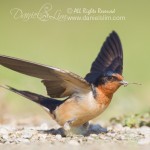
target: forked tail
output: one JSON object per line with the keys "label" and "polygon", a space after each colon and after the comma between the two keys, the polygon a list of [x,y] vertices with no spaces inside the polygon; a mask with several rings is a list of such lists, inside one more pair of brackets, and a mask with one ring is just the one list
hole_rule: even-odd
{"label": "forked tail", "polygon": [[41,105],[49,109],[51,113],[52,112],[56,109],[57,105],[58,106],[64,102],[65,101],[61,101],[47,97],[34,93],[27,91],[18,90],[12,87],[8,86],[1,86],[0,84],[0,87],[4,88],[8,90],[18,94],[34,102],[36,102],[36,103]]}

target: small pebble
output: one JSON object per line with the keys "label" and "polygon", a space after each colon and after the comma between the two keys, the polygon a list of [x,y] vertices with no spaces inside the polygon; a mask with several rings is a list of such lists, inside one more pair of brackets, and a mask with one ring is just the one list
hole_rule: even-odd
{"label": "small pebble", "polygon": [[150,144],[150,138],[144,138],[146,139],[142,139],[138,141],[138,144],[142,145],[146,144]]}
{"label": "small pebble", "polygon": [[55,136],[57,140],[61,140],[62,138],[63,137],[59,134],[58,134]]}
{"label": "small pebble", "polygon": [[0,134],[6,134],[4,135],[8,134],[8,130],[5,128],[0,128]]}
{"label": "small pebble", "polygon": [[32,137],[32,133],[30,132],[25,132],[22,136],[22,138],[26,139],[30,139]]}
{"label": "small pebble", "polygon": [[93,141],[95,139],[92,137],[87,137],[88,140]]}
{"label": "small pebble", "polygon": [[68,144],[75,145],[79,145],[79,143],[78,142],[74,140],[70,140],[68,143]]}
{"label": "small pebble", "polygon": [[46,123],[42,123],[44,124],[41,124],[40,128],[43,130],[48,130],[48,125]]}
{"label": "small pebble", "polygon": [[90,134],[91,137],[97,137],[99,135],[95,134]]}

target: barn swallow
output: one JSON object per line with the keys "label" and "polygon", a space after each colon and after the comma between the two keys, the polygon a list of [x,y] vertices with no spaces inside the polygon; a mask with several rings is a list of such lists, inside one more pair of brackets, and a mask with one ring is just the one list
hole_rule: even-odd
{"label": "barn swallow", "polygon": [[[98,116],[107,108],[110,103],[113,96],[117,89],[122,85],[127,85],[129,82],[124,81],[122,76],[123,66],[123,51],[120,39],[117,33],[114,30],[106,39],[102,46],[100,51],[91,66],[90,72],[83,78],[69,71],[57,68],[28,61],[16,58],[0,55],[0,63],[1,65],[18,72],[27,75],[41,79],[46,88],[49,97],[47,97],[34,93],[27,91],[18,90],[14,88],[9,86],[4,86],[9,90],[18,94],[46,108],[51,117],[61,126],[66,130],[68,130],[72,127],[77,127],[88,124],[88,121]],[[64,100],[59,100],[56,98],[64,98]]]}

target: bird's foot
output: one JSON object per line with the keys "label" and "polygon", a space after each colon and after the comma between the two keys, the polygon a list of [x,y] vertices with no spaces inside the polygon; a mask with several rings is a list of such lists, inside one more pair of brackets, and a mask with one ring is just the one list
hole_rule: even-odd
{"label": "bird's foot", "polygon": [[73,120],[70,120],[65,123],[63,128],[66,135],[67,136],[72,136],[74,134],[87,136],[91,134],[107,133],[107,129],[102,127],[98,124],[91,124],[88,122],[78,127],[72,127],[70,126],[73,122],[75,119],[71,119]]}
{"label": "bird's foot", "polygon": [[67,122],[66,122],[63,127],[65,131],[69,131],[71,128],[69,123]]}
{"label": "bird's foot", "polygon": [[71,124],[73,124],[73,122],[77,119],[74,118],[70,120],[69,120],[65,123],[63,127],[64,131],[66,134],[66,136],[72,136],[71,128]]}

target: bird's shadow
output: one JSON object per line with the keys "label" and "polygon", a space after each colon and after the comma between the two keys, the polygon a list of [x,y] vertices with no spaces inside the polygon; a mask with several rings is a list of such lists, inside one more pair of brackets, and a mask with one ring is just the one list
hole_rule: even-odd
{"label": "bird's shadow", "polygon": [[[71,132],[72,134],[73,136],[73,134],[78,135],[89,136],[91,134],[95,134],[106,133],[108,132],[107,129],[102,127],[98,124],[90,124],[88,128],[88,129],[83,126],[82,126],[75,128],[71,128],[71,131],[69,133]],[[53,129],[55,128],[48,130],[38,130],[38,132],[45,134],[50,134],[55,135],[59,134],[63,137],[64,137],[68,136],[68,132],[66,132],[63,128]]]}

